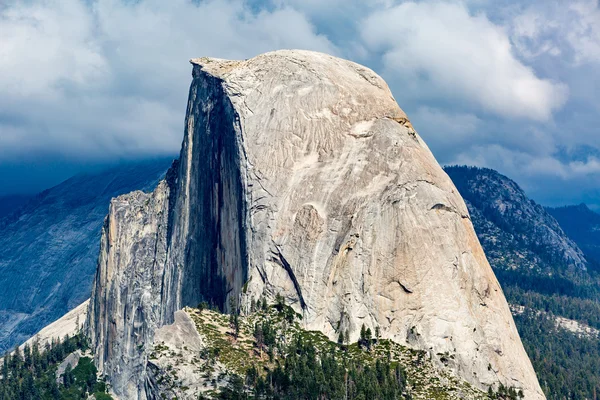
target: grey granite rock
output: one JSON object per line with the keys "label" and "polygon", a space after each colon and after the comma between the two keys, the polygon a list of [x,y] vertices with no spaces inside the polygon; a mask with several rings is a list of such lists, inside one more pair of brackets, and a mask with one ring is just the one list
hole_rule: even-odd
{"label": "grey granite rock", "polygon": [[349,331],[352,342],[357,339],[362,325],[380,329],[382,336],[435,354],[450,353],[456,374],[483,389],[500,382],[523,389],[528,400],[544,398],[531,364],[518,337],[507,303],[476,236],[465,203],[393,97],[385,82],[366,67],[323,54],[304,51],[277,51],[239,62],[205,58],[192,60],[193,72],[180,162],[151,195],[136,192],[113,200],[104,228],[98,270],[90,305],[88,329],[100,369],[110,377],[114,393],[125,398],[150,398],[146,351],[158,327],[172,323],[175,310],[206,300],[227,311],[233,304],[245,312],[253,299],[283,295],[303,317],[304,327],[321,331],[334,340],[340,330]]}
{"label": "grey granite rock", "polygon": [[100,232],[111,198],[135,190],[152,190],[163,176],[173,158],[133,162],[110,168],[78,175],[29,199],[27,203],[0,219],[0,354],[22,343],[42,328],[76,307],[89,297],[95,273],[100,239]]}

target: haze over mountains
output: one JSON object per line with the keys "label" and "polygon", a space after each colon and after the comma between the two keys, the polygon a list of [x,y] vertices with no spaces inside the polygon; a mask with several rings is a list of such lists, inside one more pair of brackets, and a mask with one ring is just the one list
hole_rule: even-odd
{"label": "haze over mountains", "polygon": [[21,194],[10,195],[0,196],[0,219],[12,213],[27,203],[35,195]]}
{"label": "haze over mountains", "polygon": [[577,205],[552,208],[547,208],[548,212],[555,217],[563,229],[578,245],[584,253],[589,263],[593,264],[593,268],[600,271],[600,214],[592,210],[585,204]]}
{"label": "haze over mountains", "polygon": [[172,159],[159,159],[148,161],[125,164],[104,171],[79,175],[41,193],[25,202],[19,201],[5,217],[0,220],[0,323],[0,353],[22,342],[42,328],[82,302],[89,297],[93,277],[96,267],[101,226],[107,212],[110,199],[118,195],[135,190],[152,190],[171,163]]}

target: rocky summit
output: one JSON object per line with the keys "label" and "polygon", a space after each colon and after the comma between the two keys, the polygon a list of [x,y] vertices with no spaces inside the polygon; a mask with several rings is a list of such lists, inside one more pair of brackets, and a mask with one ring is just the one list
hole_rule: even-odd
{"label": "rocky summit", "polygon": [[89,308],[87,327],[99,370],[108,376],[113,392],[121,398],[142,399],[158,397],[149,374],[148,359],[157,329],[173,323],[176,310],[206,302],[226,312],[248,313],[253,300],[282,298],[301,316],[303,329],[319,331],[331,340],[348,331],[350,342],[358,341],[362,325],[380,333],[381,338],[435,355],[447,354],[443,367],[483,391],[501,384],[523,390],[526,399],[545,398],[522,345],[506,301],[477,238],[465,202],[394,99],[386,83],[369,68],[328,55],[305,51],[275,51],[241,62],[206,58],[192,59],[193,70],[181,156],[152,193],[135,192],[113,199],[103,228],[97,273]]}

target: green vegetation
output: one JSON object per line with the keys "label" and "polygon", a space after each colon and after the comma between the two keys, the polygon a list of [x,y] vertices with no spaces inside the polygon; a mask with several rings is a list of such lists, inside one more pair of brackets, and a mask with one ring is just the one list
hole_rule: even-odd
{"label": "green vegetation", "polygon": [[576,298],[557,294],[549,295],[545,295],[532,290],[524,290],[518,286],[512,286],[506,285],[502,287],[510,303],[524,306],[528,308],[545,312],[553,315],[575,320],[600,330],[600,302],[592,300]]}
{"label": "green vegetation", "polygon": [[526,309],[524,313],[515,316],[515,321],[517,325],[526,350],[538,375],[541,385],[549,400],[576,399],[596,399],[600,391],[600,378],[597,373],[600,369],[600,340],[596,337],[587,337],[583,335],[577,335],[557,327],[552,317],[547,314],[539,313]]}
{"label": "green vegetation", "polygon": [[[158,367],[154,378],[165,398],[199,397],[203,399],[365,399],[487,399],[517,400],[521,397],[516,390],[503,387],[486,393],[455,377],[449,369],[439,368],[439,361],[449,366],[454,362],[454,354],[439,354],[437,361],[424,351],[413,350],[386,339],[381,339],[379,329],[363,328],[358,342],[349,343],[348,332],[338,327],[337,342],[330,341],[322,332],[304,330],[300,321],[302,317],[278,295],[274,304],[268,306],[264,298],[252,302],[250,315],[225,315],[203,304],[198,308],[185,308],[186,312],[195,324],[203,345],[199,352],[162,342],[154,345],[149,358]],[[193,371],[198,379],[189,379],[189,371]]]}
{"label": "green vegetation", "polygon": [[77,350],[86,350],[87,343],[82,333],[72,337],[66,336],[63,341],[53,341],[40,349],[35,342],[31,347],[26,345],[22,352],[18,347],[10,354],[5,355],[2,365],[0,383],[0,400],[55,400],[59,399],[66,400],[87,398],[89,394],[94,394],[96,399],[107,400],[112,399],[106,392],[106,386],[104,382],[97,380],[97,372],[90,357],[82,357],[75,368],[67,366],[61,379],[56,380],[56,371],[61,362],[71,353]]}
{"label": "green vegetation", "polygon": [[560,226],[579,244],[583,243],[587,262],[586,269],[571,264],[559,242],[547,239],[553,237],[550,231],[561,233],[558,224],[542,207],[529,200],[515,183],[492,170],[458,166],[445,168],[467,202],[475,229],[487,256],[510,304],[523,306],[526,312],[514,318],[525,347],[536,371],[541,385],[548,399],[596,399],[600,388],[600,338],[590,335],[579,335],[556,326],[555,317],[560,316],[600,329],[600,264],[596,256],[594,223],[600,216],[580,207],[550,210],[559,217]]}
{"label": "green vegetation", "polygon": [[287,356],[284,361],[278,362],[274,368],[266,368],[264,372],[253,366],[246,373],[246,389],[240,380],[232,379],[230,386],[220,392],[218,399],[240,399],[249,398],[293,400],[308,399],[378,399],[385,400],[413,398],[406,391],[406,374],[399,364],[395,363],[395,368],[390,360],[376,360],[375,365],[365,364],[355,360],[340,357],[335,352],[317,355],[317,350],[300,336],[296,336],[295,340],[285,349]]}
{"label": "green vegetation", "polygon": [[556,326],[555,316],[559,316],[574,320],[597,329],[600,329],[600,303],[592,294],[590,281],[581,283],[574,279],[556,276],[556,286],[553,287],[553,277],[522,279],[525,274],[515,271],[495,270],[509,303],[524,306],[525,313],[515,316],[515,322],[526,350],[531,360],[543,390],[549,400],[578,399],[596,399],[600,391],[600,338],[593,335],[576,334]]}

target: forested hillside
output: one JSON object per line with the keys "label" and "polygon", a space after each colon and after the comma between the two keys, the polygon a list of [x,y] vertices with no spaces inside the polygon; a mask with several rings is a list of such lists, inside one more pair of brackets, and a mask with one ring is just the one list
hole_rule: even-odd
{"label": "forested hillside", "polygon": [[[151,387],[156,398],[232,400],[252,399],[273,400],[320,400],[324,399],[377,400],[456,400],[461,399],[486,400],[521,400],[523,392],[500,384],[484,392],[455,377],[447,368],[453,365],[453,355],[441,354],[431,357],[424,351],[410,349],[380,337],[379,329],[373,332],[363,325],[358,342],[351,343],[346,333],[341,332],[337,343],[330,341],[321,332],[303,330],[299,324],[301,317],[278,296],[275,304],[267,304],[265,299],[255,302],[247,315],[232,314],[224,315],[206,303],[179,311],[174,325],[162,327],[170,333],[165,336],[159,334],[149,357],[151,367],[147,383]],[[0,400],[38,400],[111,399],[104,379],[98,377],[89,352],[87,339],[79,333],[60,341],[54,340],[41,348],[35,343],[4,357],[0,374]],[[75,353],[82,354],[77,363],[68,364]],[[185,322],[193,324],[192,332],[187,330]]]}
{"label": "forested hillside", "polygon": [[32,346],[25,345],[22,351],[18,348],[11,354],[6,354],[3,360],[0,375],[0,400],[73,400],[85,398],[92,394],[96,400],[110,400],[105,383],[97,378],[97,371],[90,357],[81,357],[76,365],[72,365],[66,361],[67,357],[75,351],[87,349],[87,341],[84,334],[80,333],[72,337],[66,337],[61,340],[57,339],[40,348],[35,341]]}
{"label": "forested hillside", "polygon": [[[493,170],[461,166],[445,167],[467,204],[471,218],[480,241],[510,304],[524,307],[525,312],[515,314],[515,320],[523,342],[535,368],[541,385],[549,399],[593,399],[600,390],[600,340],[597,335],[570,331],[558,325],[555,317],[563,317],[600,330],[600,277],[590,253],[582,251],[578,245],[580,238],[574,233],[580,226],[562,225],[544,208],[527,197],[523,190],[513,181]],[[565,213],[559,209],[556,214]]]}
{"label": "forested hillside", "polygon": [[600,214],[593,211],[584,204],[573,206],[569,206],[553,208],[547,208],[548,212],[555,217],[563,229],[578,245],[583,251],[587,258],[589,267],[596,271],[600,271]]}

